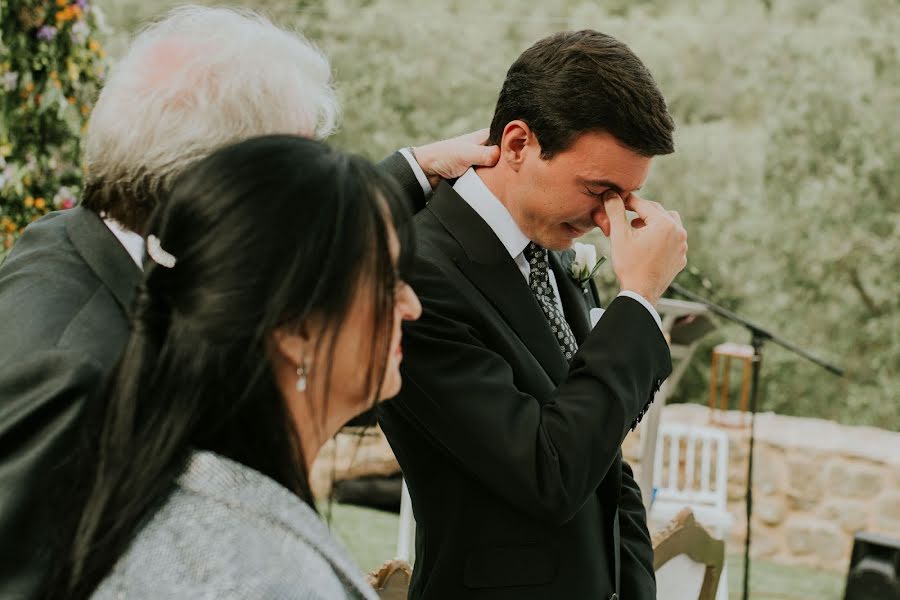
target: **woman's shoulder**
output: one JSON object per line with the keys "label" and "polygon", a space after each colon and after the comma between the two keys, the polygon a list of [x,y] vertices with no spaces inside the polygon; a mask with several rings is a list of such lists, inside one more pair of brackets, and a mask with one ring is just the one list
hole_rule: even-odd
{"label": "woman's shoulder", "polygon": [[195,453],[170,497],[140,532],[127,552],[98,590],[97,598],[119,596],[123,591],[128,598],[156,597],[351,598],[370,597],[360,574],[342,549],[332,539],[314,511],[275,482],[252,470],[210,453]]}

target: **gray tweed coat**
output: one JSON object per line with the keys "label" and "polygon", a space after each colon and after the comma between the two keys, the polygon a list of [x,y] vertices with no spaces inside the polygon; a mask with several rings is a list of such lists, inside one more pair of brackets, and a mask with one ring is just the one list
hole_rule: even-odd
{"label": "gray tweed coat", "polygon": [[365,581],[359,569],[311,508],[276,482],[256,471],[210,452],[195,452],[171,497],[151,519],[94,594],[94,598],[174,599],[181,598],[201,599],[326,600],[358,599],[377,600],[377,595]]}

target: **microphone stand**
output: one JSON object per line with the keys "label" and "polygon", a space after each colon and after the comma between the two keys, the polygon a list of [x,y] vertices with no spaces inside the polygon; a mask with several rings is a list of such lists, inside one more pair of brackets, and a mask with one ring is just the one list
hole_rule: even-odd
{"label": "microphone stand", "polygon": [[740,325],[747,329],[751,335],[751,345],[753,349],[751,386],[750,391],[750,430],[748,464],[745,496],[746,500],[746,534],[744,548],[743,594],[741,599],[748,600],[749,584],[752,501],[752,482],[754,439],[755,414],[757,410],[757,398],[762,358],[762,350],[764,342],[771,341],[838,376],[843,376],[844,372],[841,368],[820,358],[734,313],[696,294],[673,282],[669,288],[689,300],[705,305],[711,312]]}

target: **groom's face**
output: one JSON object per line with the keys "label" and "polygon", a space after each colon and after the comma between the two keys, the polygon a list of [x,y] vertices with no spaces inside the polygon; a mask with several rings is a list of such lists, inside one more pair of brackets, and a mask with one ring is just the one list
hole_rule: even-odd
{"label": "groom's face", "polygon": [[574,240],[596,227],[600,227],[604,234],[609,236],[609,222],[603,201],[610,191],[615,191],[624,199],[642,186],[647,177],[652,159],[638,154],[624,147],[610,134],[599,132],[588,132],[580,135],[569,149],[547,160],[540,157],[540,148],[534,135],[522,149],[521,163],[515,175],[516,182],[515,205],[510,207],[512,215],[524,233],[533,241],[549,249],[562,250],[570,248]]}

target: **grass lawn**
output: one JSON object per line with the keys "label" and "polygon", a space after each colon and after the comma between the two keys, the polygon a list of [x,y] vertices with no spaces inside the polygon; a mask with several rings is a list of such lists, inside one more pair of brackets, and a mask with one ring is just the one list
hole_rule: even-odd
{"label": "grass lawn", "polygon": [[[398,516],[392,513],[346,505],[334,504],[332,508],[331,521],[331,530],[345,545],[363,570],[367,572],[377,569],[385,561],[395,557],[399,522]],[[326,503],[320,503],[319,509],[323,519],[328,517],[328,507]]]}
{"label": "grass lawn", "polygon": [[[386,560],[395,556],[398,527],[398,517],[394,514],[346,505],[334,504],[331,510],[331,530],[346,546],[364,571],[374,570]],[[789,567],[761,560],[751,562],[750,599],[755,600],[842,600],[845,580],[844,575],[798,567]],[[741,590],[743,575],[743,560],[739,554],[728,555],[729,595],[731,600],[741,600]],[[324,519],[329,510],[326,504],[321,504],[319,509]]]}
{"label": "grass lawn", "polygon": [[[750,596],[752,600],[842,600],[846,580],[844,575],[802,567],[781,565],[763,560],[752,560],[750,567]],[[730,600],[741,600],[743,581],[743,556],[738,554],[728,555],[729,595]]]}

